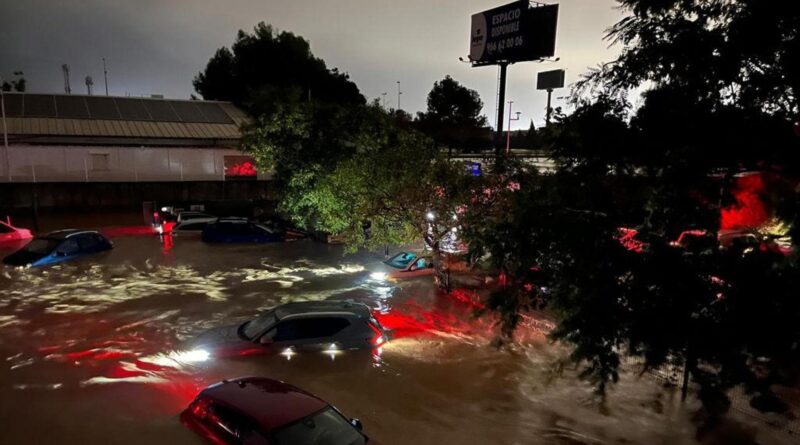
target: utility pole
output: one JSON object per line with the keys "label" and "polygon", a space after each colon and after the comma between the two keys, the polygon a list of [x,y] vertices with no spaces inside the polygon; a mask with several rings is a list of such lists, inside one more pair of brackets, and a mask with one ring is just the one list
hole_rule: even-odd
{"label": "utility pole", "polygon": [[551,103],[551,97],[553,90],[552,88],[548,88],[547,91],[547,98],[546,119],[546,126],[550,125],[551,114],[552,110]]}
{"label": "utility pole", "polygon": [[516,112],[516,118],[511,118],[511,110],[513,101],[508,101],[509,108],[508,127],[507,133],[506,150],[506,156],[510,156],[510,143],[511,121],[519,121],[521,112]]}
{"label": "utility pole", "polygon": [[67,94],[71,94],[71,90],[69,78],[69,73],[70,69],[68,64],[63,64],[62,66],[63,78],[64,76],[65,92]]}
{"label": "utility pole", "polygon": [[397,103],[397,110],[401,110],[401,106],[400,97],[402,93],[400,87],[400,81],[397,81],[398,94]]}
{"label": "utility pole", "polygon": [[[504,114],[505,96],[507,70],[508,62],[502,62],[499,64],[500,68],[499,90],[498,95],[498,106],[496,130],[499,137],[502,137],[503,121]],[[496,162],[498,164],[502,162],[501,158],[503,155],[502,144],[498,141],[495,148]]]}
{"label": "utility pole", "polygon": [[[3,135],[4,139],[5,157],[8,181],[11,182],[11,171],[7,129],[5,112],[4,99],[4,92],[2,88],[0,88],[0,108],[2,111]],[[0,79],[0,85],[2,85],[2,79]]]}
{"label": "utility pole", "polygon": [[106,60],[104,56],[102,59],[103,63],[104,75],[105,87],[105,91],[107,97],[109,95],[108,88],[107,73],[106,64]]}

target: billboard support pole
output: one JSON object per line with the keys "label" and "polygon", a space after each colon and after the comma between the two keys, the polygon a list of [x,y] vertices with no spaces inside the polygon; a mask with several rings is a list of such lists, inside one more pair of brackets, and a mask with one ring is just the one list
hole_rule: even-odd
{"label": "billboard support pole", "polygon": [[500,77],[499,81],[498,104],[496,131],[499,136],[495,138],[496,147],[495,147],[496,163],[499,165],[502,161],[501,159],[504,155],[504,147],[502,143],[502,139],[505,98],[506,82],[508,62],[500,62]]}
{"label": "billboard support pole", "polygon": [[551,105],[551,97],[553,90],[552,88],[548,88],[547,91],[547,98],[546,119],[546,126],[548,126],[549,128],[551,117],[552,108]]}

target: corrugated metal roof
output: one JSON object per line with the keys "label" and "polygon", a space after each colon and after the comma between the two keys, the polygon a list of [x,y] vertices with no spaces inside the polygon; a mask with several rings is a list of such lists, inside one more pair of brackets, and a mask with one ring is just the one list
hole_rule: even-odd
{"label": "corrugated metal roof", "polygon": [[[15,108],[16,112],[7,114],[6,120],[9,137],[20,141],[31,140],[38,137],[53,141],[60,137],[69,138],[136,138],[138,144],[143,139],[158,139],[161,144],[165,139],[186,140],[221,140],[229,143],[238,141],[241,137],[241,127],[250,122],[250,118],[241,110],[231,103],[204,101],[176,101],[172,100],[111,97],[116,104],[135,106],[143,103],[155,110],[163,108],[164,116],[176,116],[187,121],[176,121],[174,117],[164,121],[151,119],[149,115],[138,114],[135,119],[80,117],[82,118],[55,116],[44,117],[40,115],[26,115],[24,106],[29,100],[33,104],[37,101],[44,103],[66,95],[40,95],[13,93],[6,93],[6,100],[14,100],[23,105]],[[76,103],[105,96],[74,96]],[[182,111],[177,114],[171,111],[177,107]],[[108,110],[102,110],[104,116],[108,116]]]}

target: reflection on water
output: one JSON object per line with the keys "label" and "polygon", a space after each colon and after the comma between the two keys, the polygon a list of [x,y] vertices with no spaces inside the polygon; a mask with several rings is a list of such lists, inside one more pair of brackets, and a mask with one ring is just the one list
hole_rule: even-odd
{"label": "reflection on water", "polygon": [[[385,444],[527,444],[696,443],[690,417],[695,405],[683,406],[673,392],[632,376],[622,380],[601,410],[589,386],[575,380],[572,370],[558,376],[552,367],[565,351],[545,342],[541,335],[548,322],[533,318],[525,319],[521,345],[501,351],[488,347],[497,330],[493,318],[473,318],[479,297],[464,290],[451,296],[437,295],[427,279],[392,284],[370,278],[370,267],[382,259],[366,255],[343,257],[341,249],[308,241],[256,246],[207,246],[195,238],[175,238],[173,247],[166,251],[155,236],[116,237],[114,251],[45,269],[2,269],[0,275],[0,409],[4,443],[203,443],[178,423],[177,415],[202,387],[222,379],[256,374],[284,380],[316,393],[364,423],[367,432]],[[271,306],[292,300],[355,299],[373,306],[382,325],[394,330],[394,339],[378,351],[334,351],[267,356],[259,354],[218,360],[186,346],[186,341],[209,327],[243,322]],[[761,443],[778,443],[785,438],[758,431]]]}

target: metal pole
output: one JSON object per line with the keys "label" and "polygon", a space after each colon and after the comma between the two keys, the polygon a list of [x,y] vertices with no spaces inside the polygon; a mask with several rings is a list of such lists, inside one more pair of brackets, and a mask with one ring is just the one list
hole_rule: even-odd
{"label": "metal pole", "polygon": [[[504,113],[507,68],[508,62],[500,63],[500,82],[498,100],[498,107],[496,131],[500,136],[502,134]],[[498,164],[503,155],[502,146],[501,143],[496,143],[495,152]]]}
{"label": "metal pole", "polygon": [[4,135],[5,160],[6,162],[7,174],[8,182],[11,182],[11,170],[8,140],[7,128],[5,112],[4,101],[4,93],[0,86],[0,108],[2,108],[3,136]]}
{"label": "metal pole", "polygon": [[507,156],[509,155],[510,151],[510,134],[511,120],[512,122],[511,116],[511,112],[513,101],[508,101],[509,108],[508,115],[508,123],[506,147],[506,151],[505,152]]}
{"label": "metal pole", "polygon": [[401,103],[400,98],[402,93],[400,87],[400,81],[397,81],[398,93],[397,106],[397,110],[400,110],[401,108]]}
{"label": "metal pole", "polygon": [[551,97],[553,90],[554,89],[547,89],[547,98],[546,119],[546,126],[550,126],[551,111],[552,113],[551,102]]}
{"label": "metal pole", "polygon": [[104,71],[105,91],[107,97],[109,94],[108,90],[107,73],[106,64],[106,60],[103,56],[102,60],[103,62]]}

